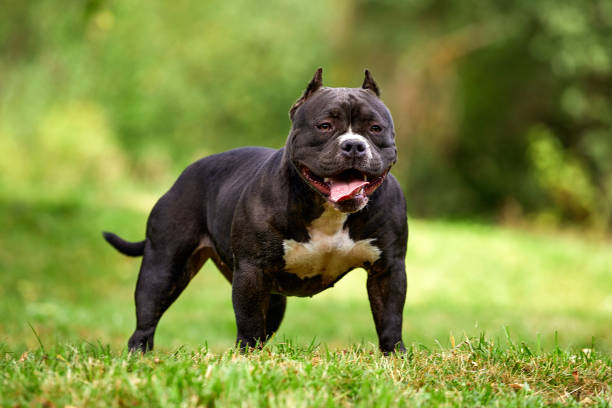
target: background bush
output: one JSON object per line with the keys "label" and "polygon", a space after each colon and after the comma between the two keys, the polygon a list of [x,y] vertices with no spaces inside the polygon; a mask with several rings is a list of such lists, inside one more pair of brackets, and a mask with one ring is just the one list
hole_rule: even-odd
{"label": "background bush", "polygon": [[283,145],[289,126],[287,111],[318,66],[324,66],[325,83],[332,86],[359,86],[364,68],[372,69],[396,121],[400,158],[395,171],[408,193],[410,214],[418,216],[473,217],[512,221],[524,219],[549,223],[569,222],[609,231],[612,226],[612,3],[606,0],[542,1],[360,0],[294,2],[282,0],[264,2],[95,0],[61,3],[49,0],[28,1],[3,1],[0,23],[0,191],[4,200],[41,198],[63,201],[110,194],[120,180],[159,183],[202,155],[248,144]]}

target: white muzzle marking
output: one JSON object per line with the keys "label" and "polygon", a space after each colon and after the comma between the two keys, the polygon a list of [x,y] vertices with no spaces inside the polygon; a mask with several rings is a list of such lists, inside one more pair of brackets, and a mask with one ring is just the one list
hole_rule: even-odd
{"label": "white muzzle marking", "polygon": [[365,154],[368,159],[372,159],[372,153],[370,145],[368,139],[361,135],[353,133],[351,127],[349,127],[348,131],[342,135],[338,136],[338,144],[340,145],[347,140],[351,140],[363,142],[365,144],[366,148]]}

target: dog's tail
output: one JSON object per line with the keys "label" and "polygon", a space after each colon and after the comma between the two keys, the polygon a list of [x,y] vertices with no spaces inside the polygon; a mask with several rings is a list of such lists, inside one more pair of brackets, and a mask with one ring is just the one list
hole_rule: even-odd
{"label": "dog's tail", "polygon": [[125,255],[135,257],[144,255],[145,241],[134,242],[130,242],[123,239],[113,233],[107,232],[103,232],[103,235],[106,241],[110,244],[117,250]]}

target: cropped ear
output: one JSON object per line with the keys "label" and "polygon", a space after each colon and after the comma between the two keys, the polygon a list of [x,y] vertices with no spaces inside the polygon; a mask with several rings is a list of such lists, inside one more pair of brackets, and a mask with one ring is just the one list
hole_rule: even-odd
{"label": "cropped ear", "polygon": [[306,89],[304,93],[294,104],[289,111],[289,115],[292,121],[297,109],[315,92],[323,85],[322,80],[322,68],[318,68],[309,84],[308,84]]}
{"label": "cropped ear", "polygon": [[362,86],[363,89],[368,89],[375,93],[376,96],[380,96],[380,91],[377,84],[376,83],[370,73],[366,68],[365,73],[365,78],[363,83]]}

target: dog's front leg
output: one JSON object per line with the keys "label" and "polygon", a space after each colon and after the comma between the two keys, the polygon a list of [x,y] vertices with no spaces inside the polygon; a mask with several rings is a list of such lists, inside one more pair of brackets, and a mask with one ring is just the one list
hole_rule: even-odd
{"label": "dog's front leg", "polygon": [[262,346],[266,339],[266,331],[265,312],[268,306],[270,298],[270,294],[264,284],[264,276],[260,269],[248,262],[240,262],[236,266],[233,276],[232,283],[232,300],[237,326],[237,344],[243,351],[248,347]]}
{"label": "dog's front leg", "polygon": [[404,352],[405,348],[402,338],[402,333],[403,311],[406,293],[406,278],[404,258],[396,260],[388,267],[381,271],[377,271],[371,270],[367,280],[367,287],[370,304],[379,340],[379,346],[381,351],[386,354],[396,351]]}

